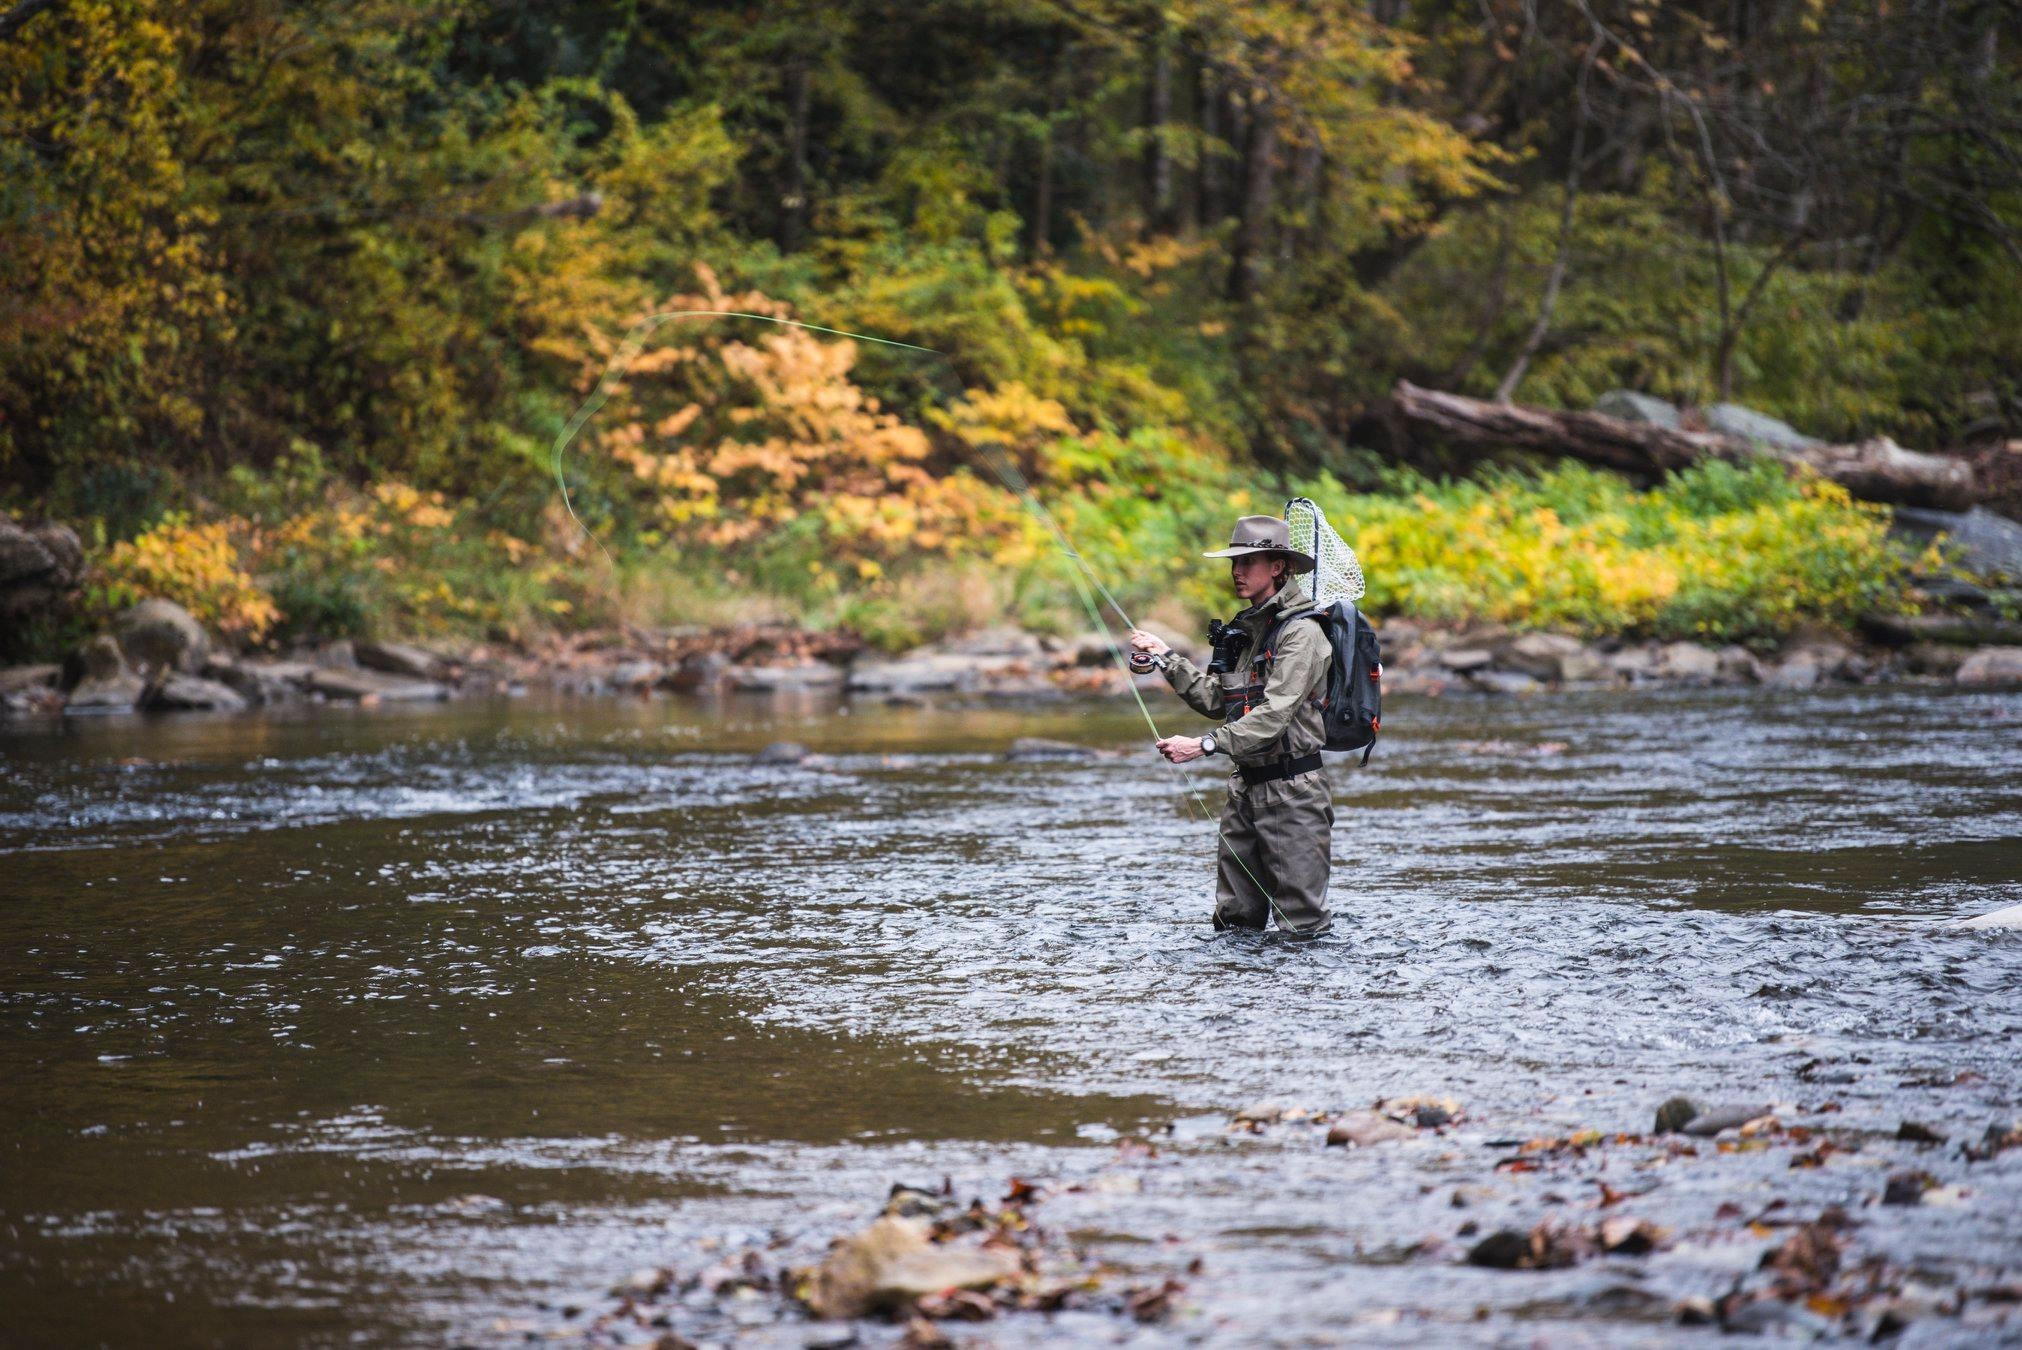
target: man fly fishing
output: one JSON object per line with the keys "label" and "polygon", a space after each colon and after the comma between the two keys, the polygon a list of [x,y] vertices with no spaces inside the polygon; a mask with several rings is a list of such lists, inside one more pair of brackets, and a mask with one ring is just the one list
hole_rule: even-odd
{"label": "man fly fishing", "polygon": [[1281,927],[1300,936],[1316,936],[1332,927],[1327,892],[1331,863],[1332,800],[1320,753],[1328,735],[1319,699],[1326,693],[1333,653],[1326,631],[1317,623],[1292,621],[1313,608],[1297,576],[1314,571],[1315,557],[1291,547],[1288,523],[1272,516],[1246,516],[1237,521],[1229,547],[1203,556],[1230,559],[1232,589],[1248,606],[1229,622],[1210,625],[1215,654],[1206,673],[1155,635],[1137,629],[1130,635],[1133,667],[1160,668],[1176,693],[1202,716],[1223,719],[1223,728],[1202,737],[1172,736],[1157,741],[1158,751],[1175,764],[1224,753],[1234,764],[1220,826],[1214,928],[1264,929],[1274,911]]}

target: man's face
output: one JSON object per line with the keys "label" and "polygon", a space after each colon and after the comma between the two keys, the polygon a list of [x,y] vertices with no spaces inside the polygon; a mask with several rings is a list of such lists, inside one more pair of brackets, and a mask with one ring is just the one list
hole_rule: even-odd
{"label": "man's face", "polygon": [[1238,556],[1231,559],[1232,588],[1237,597],[1252,603],[1269,596],[1276,590],[1281,576],[1288,565],[1284,559],[1261,553]]}

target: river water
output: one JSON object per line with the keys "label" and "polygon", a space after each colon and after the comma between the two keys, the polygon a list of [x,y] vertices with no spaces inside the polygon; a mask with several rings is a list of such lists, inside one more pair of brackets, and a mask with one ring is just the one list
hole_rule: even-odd
{"label": "river water", "polygon": [[[754,701],[513,700],[409,710],[80,722],[0,732],[0,1340],[12,1343],[504,1343],[583,1325],[637,1267],[692,1268],[753,1244],[795,1261],[872,1218],[894,1180],[994,1197],[1012,1175],[1083,1185],[1045,1211],[1095,1258],[1151,1278],[1198,1260],[1178,1315],[1149,1328],[1106,1314],[1022,1315],[970,1330],[985,1338],[1667,1344],[1676,1299],[1727,1289],[1772,1243],[1717,1208],[1854,1211],[1862,1243],[1969,1313],[1915,1318],[1905,1343],[1959,1344],[2022,1333],[1967,1295],[2022,1273],[2022,1149],[1970,1164],[1956,1146],[2022,1110],[2022,933],[1948,930],[1946,922],[2022,902],[2022,697],[2009,693],[1839,688],[1805,695],[1685,691],[1397,701],[1370,767],[1336,766],[1336,934],[1306,946],[1206,933],[1213,838],[1126,704],[838,710]],[[1674,1251],[1550,1272],[1485,1271],[1462,1262],[1461,1221],[1522,1226],[1589,1200],[1593,1181],[1492,1172],[1511,1138],[1648,1129],[1657,1103],[1675,1094],[1761,1105],[1838,1130],[1848,1152],[1804,1171],[1784,1153],[1717,1155],[1608,1174],[1682,1237]],[[1336,1109],[1416,1091],[1459,1099],[1467,1117],[1436,1139],[1345,1151],[1297,1129],[1230,1135],[1228,1116],[1260,1097]],[[813,1327],[773,1299],[679,1307],[682,1335],[802,1346]],[[1017,735],[1062,736],[1118,752],[1091,762],[1005,763]],[[1878,1206],[1887,1173],[1928,1168],[1952,1204]],[[751,752],[780,738],[806,742],[820,762],[761,768]],[[1943,1148],[1896,1143],[1905,1118],[1951,1136]],[[1158,1154],[1126,1167],[1116,1141],[1143,1135]]]}

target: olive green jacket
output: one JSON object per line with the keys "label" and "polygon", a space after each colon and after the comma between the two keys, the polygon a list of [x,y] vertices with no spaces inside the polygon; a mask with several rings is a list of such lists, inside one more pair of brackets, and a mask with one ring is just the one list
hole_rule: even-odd
{"label": "olive green jacket", "polygon": [[[1214,733],[1219,753],[1226,750],[1238,765],[1254,766],[1302,756],[1322,748],[1325,738],[1323,714],[1318,701],[1323,694],[1333,651],[1319,624],[1300,620],[1286,625],[1277,640],[1275,657],[1267,674],[1263,703]],[[1249,639],[1237,668],[1226,677],[1211,676],[1174,651],[1165,664],[1165,677],[1178,695],[1204,717],[1221,718],[1224,714],[1223,678],[1235,689],[1251,683],[1260,641],[1281,613],[1311,609],[1312,603],[1297,579],[1288,579],[1275,594],[1238,614],[1232,622],[1244,628]]]}

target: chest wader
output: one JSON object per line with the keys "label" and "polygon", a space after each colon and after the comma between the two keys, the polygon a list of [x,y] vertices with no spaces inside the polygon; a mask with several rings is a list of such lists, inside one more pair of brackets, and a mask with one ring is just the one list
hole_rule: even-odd
{"label": "chest wader", "polygon": [[[1237,767],[1231,774],[1217,853],[1217,897],[1214,927],[1266,929],[1274,903],[1281,924],[1300,935],[1315,935],[1332,927],[1326,896],[1331,868],[1331,835],[1334,818],[1330,787],[1318,749],[1304,755]],[[1220,649],[1209,673],[1221,683],[1224,723],[1234,723],[1262,704],[1285,620],[1281,618],[1264,633],[1248,670],[1229,670]],[[1286,735],[1320,714],[1316,705],[1303,703]]]}

